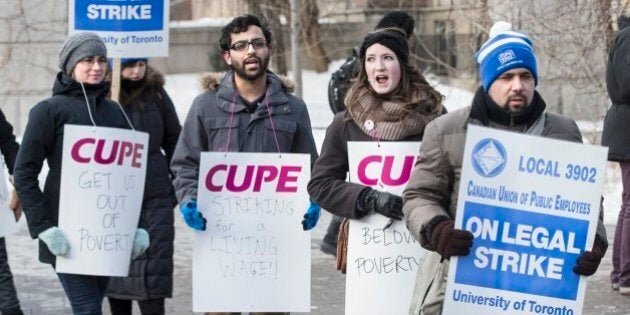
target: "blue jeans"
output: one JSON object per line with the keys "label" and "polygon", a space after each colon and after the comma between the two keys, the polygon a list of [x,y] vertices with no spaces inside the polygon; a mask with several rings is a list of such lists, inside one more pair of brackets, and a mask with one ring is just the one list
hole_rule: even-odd
{"label": "blue jeans", "polygon": [[73,314],[78,315],[102,315],[102,304],[109,279],[109,277],[85,275],[58,273],[58,276],[72,307]]}

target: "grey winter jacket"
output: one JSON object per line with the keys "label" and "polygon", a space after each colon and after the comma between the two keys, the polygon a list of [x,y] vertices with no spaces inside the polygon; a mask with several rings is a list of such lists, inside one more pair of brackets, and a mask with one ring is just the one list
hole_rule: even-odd
{"label": "grey winter jacket", "polygon": [[[196,97],[189,111],[179,138],[171,164],[171,168],[175,176],[174,184],[178,201],[183,202],[197,196],[198,171],[201,151],[225,151],[236,152],[278,152],[277,144],[281,152],[311,154],[311,164],[317,159],[317,152],[311,129],[311,124],[307,108],[304,102],[291,94],[290,84],[271,72],[266,72],[267,86],[266,96],[251,115],[235,89],[233,79],[234,73],[230,71],[224,74],[207,74],[202,80],[203,93]],[[267,103],[271,111],[267,111]]]}
{"label": "grey winter jacket", "polygon": [[606,78],[606,84],[608,92],[612,105],[609,109],[606,115],[602,135],[602,145],[609,147],[608,159],[612,161],[626,162],[630,160],[630,132],[628,132],[628,127],[630,120],[630,24],[625,27],[620,24],[620,30],[613,42],[609,53],[608,60]]}

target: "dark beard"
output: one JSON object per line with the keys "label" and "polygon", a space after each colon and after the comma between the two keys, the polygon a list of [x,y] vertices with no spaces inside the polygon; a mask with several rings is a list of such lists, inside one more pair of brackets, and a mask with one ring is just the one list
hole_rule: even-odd
{"label": "dark beard", "polygon": [[244,79],[249,81],[253,81],[259,78],[264,75],[268,67],[270,57],[268,56],[263,59],[256,57],[260,64],[260,66],[257,72],[253,74],[248,74],[245,70],[245,59],[240,66],[232,63],[231,67],[237,76]]}

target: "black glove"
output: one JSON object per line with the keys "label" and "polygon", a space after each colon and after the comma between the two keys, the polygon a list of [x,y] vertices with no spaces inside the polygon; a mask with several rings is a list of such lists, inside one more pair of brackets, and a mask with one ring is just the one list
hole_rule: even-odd
{"label": "black glove", "polygon": [[364,197],[361,203],[361,207],[364,212],[369,213],[377,212],[391,219],[400,220],[403,218],[402,207],[402,197],[368,188],[367,192],[360,194]]}
{"label": "black glove", "polygon": [[431,232],[430,239],[431,244],[435,251],[440,254],[443,258],[448,259],[452,256],[468,256],[473,243],[473,234],[469,231],[454,229],[454,221],[449,219],[441,221],[435,225]]}
{"label": "black glove", "polygon": [[590,276],[594,274],[597,270],[602,258],[605,256],[606,246],[596,237],[592,250],[583,252],[578,258],[576,263],[573,268],[573,272],[580,275],[586,276]]}

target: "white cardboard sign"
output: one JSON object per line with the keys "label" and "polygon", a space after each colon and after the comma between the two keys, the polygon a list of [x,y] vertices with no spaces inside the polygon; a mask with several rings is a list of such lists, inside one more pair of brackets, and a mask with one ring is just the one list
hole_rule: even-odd
{"label": "white cardboard sign", "polygon": [[310,233],[302,231],[301,220],[309,204],[306,187],[310,177],[310,156],[306,154],[270,153],[235,153],[203,152],[201,156],[198,191],[198,207],[207,220],[207,229],[202,232],[195,232],[193,262],[193,312],[310,312]]}
{"label": "white cardboard sign", "polygon": [[[345,314],[404,314],[408,312],[418,267],[425,252],[405,226],[404,221],[395,221],[388,229],[383,228],[389,223],[389,219],[379,214],[369,215],[362,219],[350,221],[346,283]],[[420,142],[348,142],[349,174],[350,181],[401,196],[407,183],[419,152]]]}
{"label": "white cardboard sign", "polygon": [[64,137],[59,208],[59,226],[70,242],[70,251],[67,257],[57,257],[56,271],[64,273],[109,276],[127,276],[130,262],[131,252],[140,214],[143,199],[148,151],[148,133],[115,128],[69,125],[64,126]]}
{"label": "white cardboard sign", "polygon": [[11,192],[8,186],[8,182],[5,176],[5,166],[4,162],[0,162],[0,237],[4,237],[15,233],[18,229],[17,224],[14,213],[8,206],[10,202]]}

